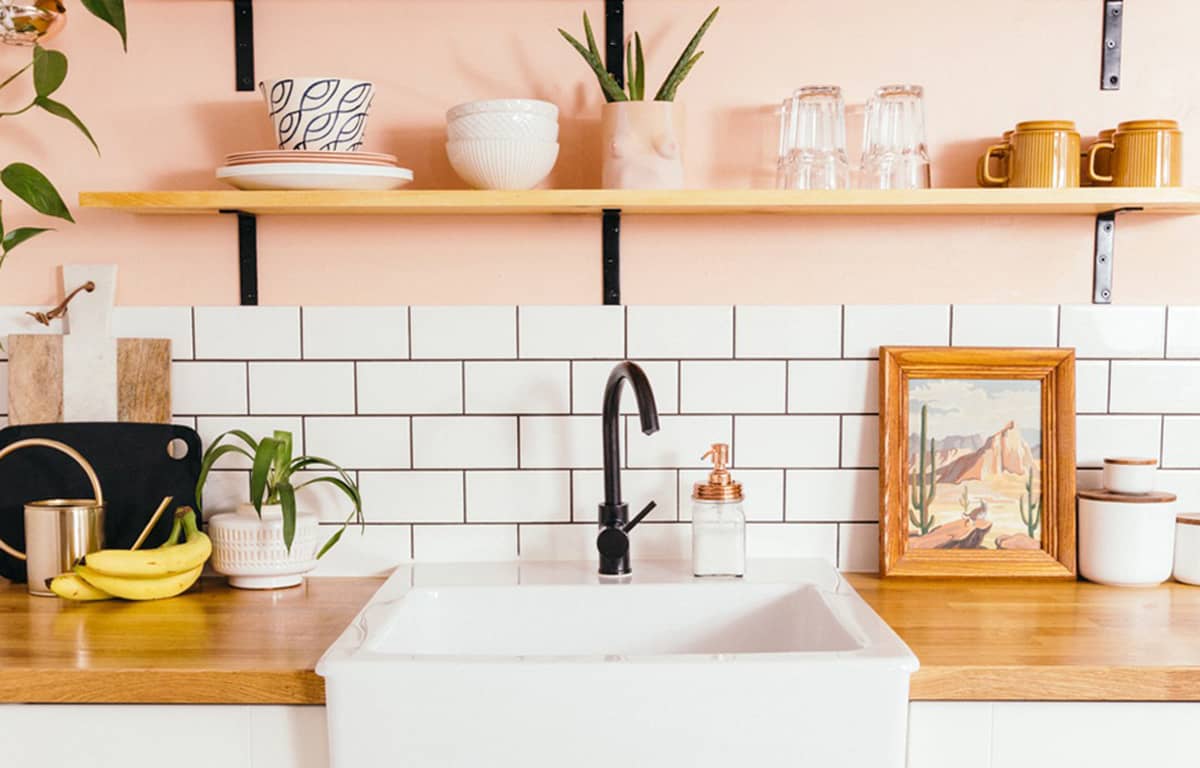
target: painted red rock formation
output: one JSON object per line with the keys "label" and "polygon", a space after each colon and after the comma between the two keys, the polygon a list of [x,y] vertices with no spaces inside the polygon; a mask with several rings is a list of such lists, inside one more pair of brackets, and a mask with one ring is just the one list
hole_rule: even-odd
{"label": "painted red rock formation", "polygon": [[949,483],[959,483],[971,480],[983,481],[1007,473],[1020,476],[1026,475],[1036,460],[1030,447],[1025,441],[1015,423],[1010,421],[998,432],[987,438],[982,447],[971,453],[960,456],[939,471],[938,482]]}

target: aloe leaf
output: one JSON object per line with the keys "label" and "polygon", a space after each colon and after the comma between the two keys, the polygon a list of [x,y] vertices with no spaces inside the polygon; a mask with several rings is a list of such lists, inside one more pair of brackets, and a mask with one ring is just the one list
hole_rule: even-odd
{"label": "aloe leaf", "polygon": [[632,53],[631,41],[627,41],[625,57],[625,64],[628,71],[625,84],[627,89],[630,100],[637,100],[635,80],[636,82],[636,75]]}
{"label": "aloe leaf", "polygon": [[277,454],[278,446],[278,441],[272,438],[264,438],[260,443],[254,456],[250,480],[250,492],[251,500],[260,516],[265,494],[273,497],[275,489],[268,489],[268,476]]}
{"label": "aloe leaf", "polygon": [[559,33],[576,49],[592,69],[595,74],[607,101],[627,101],[628,97],[612,76],[605,68],[598,55],[594,54],[585,47],[565,30],[559,29]]}
{"label": "aloe leaf", "polygon": [[218,445],[222,435],[210,445],[203,458],[195,492],[197,509],[202,509],[202,492],[208,475],[215,464],[221,457],[230,453],[237,453],[244,456],[248,459],[253,459],[250,453],[241,447],[234,445]]}
{"label": "aloe leaf", "polygon": [[36,96],[45,98],[59,89],[66,78],[68,70],[68,61],[66,56],[59,51],[45,49],[36,45],[33,56],[33,80]]}
{"label": "aloe leaf", "polygon": [[656,97],[656,100],[667,101],[673,101],[678,87],[699,59],[704,55],[703,50],[694,56],[684,67],[675,79],[664,84],[663,88],[666,92],[662,98]]}
{"label": "aloe leaf", "polygon": [[124,0],[80,0],[82,5],[92,14],[115,29],[121,37],[123,49],[127,51],[127,36]]}
{"label": "aloe leaf", "polygon": [[283,482],[278,485],[277,489],[279,496],[283,521],[283,535],[286,548],[289,553],[295,536],[296,518],[296,504],[294,488],[287,482]]}
{"label": "aloe leaf", "polygon": [[51,228],[27,227],[21,227],[13,230],[4,234],[0,247],[0,252],[6,255],[11,250],[35,236],[44,232],[53,231]]}
{"label": "aloe leaf", "polygon": [[52,183],[39,171],[26,163],[13,163],[0,170],[0,182],[22,200],[39,213],[74,222],[69,210]]}
{"label": "aloe leaf", "polygon": [[641,100],[645,99],[645,66],[643,48],[639,33],[635,32],[636,68],[636,88],[637,94],[636,99]]}
{"label": "aloe leaf", "polygon": [[600,53],[587,12],[583,11],[583,21],[588,51],[593,55],[599,59]]}
{"label": "aloe leaf", "polygon": [[34,102],[38,107],[51,114],[66,120],[74,125],[79,131],[83,133],[99,155],[100,151],[98,144],[90,131],[78,116],[66,105],[44,96],[38,96]]}
{"label": "aloe leaf", "polygon": [[656,96],[654,100],[665,101],[673,100],[674,93],[691,67],[695,63],[694,54],[702,38],[716,17],[720,9],[719,5],[707,17],[677,60]]}

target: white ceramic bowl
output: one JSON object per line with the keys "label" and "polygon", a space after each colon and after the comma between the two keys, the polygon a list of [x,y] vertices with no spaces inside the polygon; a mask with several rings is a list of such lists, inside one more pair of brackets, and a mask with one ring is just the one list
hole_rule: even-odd
{"label": "white ceramic bowl", "polygon": [[1176,532],[1175,495],[1159,493],[1123,497],[1106,491],[1079,491],[1078,548],[1080,574],[1090,581],[1115,586],[1153,586],[1166,580],[1172,573]]}
{"label": "white ceramic bowl", "polygon": [[1176,580],[1187,584],[1200,585],[1200,515],[1191,514],[1177,516],[1173,575]]}
{"label": "white ceramic bowl", "polygon": [[514,140],[464,140],[448,142],[446,146],[450,164],[462,179],[476,189],[507,190],[531,189],[544,180],[553,168],[557,159],[559,148],[557,143]]}
{"label": "white ceramic bowl", "polygon": [[511,139],[552,142],[558,141],[558,125],[555,119],[543,115],[525,112],[479,112],[471,114],[465,114],[447,123],[447,137],[449,141],[468,140]]}
{"label": "white ceramic bowl", "polygon": [[247,589],[271,589],[299,585],[304,574],[316,566],[316,552],[319,527],[317,515],[297,512],[295,534],[290,552],[284,544],[282,514],[280,505],[263,505],[261,520],[252,504],[241,504],[235,512],[215,515],[208,520],[208,533],[213,543],[212,564],[214,570],[227,576],[232,587]]}
{"label": "white ceramic bowl", "polygon": [[558,116],[558,107],[550,102],[531,99],[495,99],[493,100],[481,100],[463,103],[451,108],[446,114],[447,123],[452,122],[465,115],[481,113],[529,113],[543,116],[556,121]]}
{"label": "white ceramic bowl", "polygon": [[1150,493],[1154,490],[1157,460],[1152,458],[1105,458],[1102,477],[1103,487],[1115,493],[1140,495]]}

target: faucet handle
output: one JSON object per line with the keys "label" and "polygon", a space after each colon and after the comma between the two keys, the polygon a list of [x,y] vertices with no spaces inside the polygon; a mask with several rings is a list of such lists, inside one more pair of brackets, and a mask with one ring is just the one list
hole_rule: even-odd
{"label": "faucet handle", "polygon": [[622,530],[627,533],[629,532],[637,525],[657,506],[656,501],[650,501],[637,515],[624,525]]}

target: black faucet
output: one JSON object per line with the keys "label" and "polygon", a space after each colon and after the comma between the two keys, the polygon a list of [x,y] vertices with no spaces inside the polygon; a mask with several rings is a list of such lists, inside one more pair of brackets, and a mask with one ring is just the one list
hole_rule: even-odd
{"label": "black faucet", "polygon": [[603,404],[603,449],[605,500],[599,507],[599,534],[597,540],[599,555],[599,574],[604,575],[623,575],[631,573],[629,532],[655,508],[656,503],[652,501],[631,520],[627,519],[629,506],[621,499],[619,433],[620,402],[623,384],[626,380],[631,384],[637,400],[642,432],[648,436],[659,430],[658,414],[651,386],[645,372],[637,365],[627,361],[615,365],[606,383]]}

